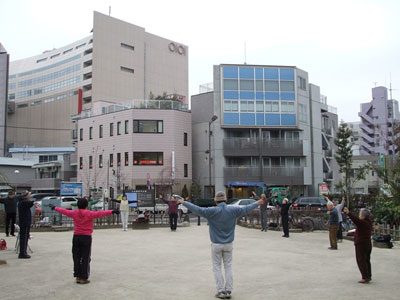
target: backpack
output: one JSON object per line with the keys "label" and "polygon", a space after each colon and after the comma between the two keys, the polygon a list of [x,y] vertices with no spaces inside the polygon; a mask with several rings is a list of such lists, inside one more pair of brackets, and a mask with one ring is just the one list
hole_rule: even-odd
{"label": "backpack", "polygon": [[0,250],[6,250],[7,249],[7,245],[6,240],[2,239],[0,239]]}

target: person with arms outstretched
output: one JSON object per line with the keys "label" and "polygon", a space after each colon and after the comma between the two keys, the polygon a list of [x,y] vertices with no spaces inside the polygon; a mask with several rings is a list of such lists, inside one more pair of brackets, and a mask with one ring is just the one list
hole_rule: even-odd
{"label": "person with arms outstretched", "polygon": [[90,283],[89,277],[90,273],[91,247],[92,243],[93,221],[94,219],[99,218],[113,214],[119,214],[119,210],[93,211],[87,210],[88,204],[88,200],[84,197],[83,199],[79,199],[77,204],[78,208],[77,210],[69,210],[55,206],[51,204],[49,206],[54,210],[73,219],[74,223],[74,229],[72,253],[74,264],[74,276],[76,279],[76,283],[81,284],[85,284]]}
{"label": "person with arms outstretched", "polygon": [[366,283],[370,282],[372,278],[371,265],[370,259],[372,248],[371,239],[373,219],[370,211],[365,208],[361,209],[358,217],[352,214],[346,206],[343,211],[352,220],[356,227],[356,230],[354,236],[354,241],[356,257],[357,264],[361,274],[362,278],[358,283]]}
{"label": "person with arms outstretched", "polygon": [[[233,242],[237,218],[245,215],[265,202],[261,199],[251,204],[242,207],[240,206],[227,206],[225,192],[221,191],[216,193],[215,198],[216,206],[214,207],[202,208],[187,201],[179,200],[178,203],[185,206],[194,213],[207,219],[209,224],[209,229],[210,239],[212,243],[211,248],[213,268],[217,289],[216,297],[222,299],[230,299],[233,288],[232,261]],[[225,275],[225,283],[222,273],[222,262],[224,263]]]}
{"label": "person with arms outstretched", "polygon": [[179,203],[175,200],[177,199],[172,195],[170,196],[170,200],[168,200],[164,199],[163,195],[160,194],[159,197],[162,201],[168,205],[168,210],[170,227],[171,231],[176,231],[177,226],[178,210]]}

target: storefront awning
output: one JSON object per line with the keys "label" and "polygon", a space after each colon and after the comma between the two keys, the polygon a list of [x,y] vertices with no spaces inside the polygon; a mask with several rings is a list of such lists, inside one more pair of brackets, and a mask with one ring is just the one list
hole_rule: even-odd
{"label": "storefront awning", "polygon": [[235,187],[239,186],[254,187],[256,186],[260,187],[264,187],[265,183],[263,182],[256,182],[238,181],[228,181],[228,187]]}

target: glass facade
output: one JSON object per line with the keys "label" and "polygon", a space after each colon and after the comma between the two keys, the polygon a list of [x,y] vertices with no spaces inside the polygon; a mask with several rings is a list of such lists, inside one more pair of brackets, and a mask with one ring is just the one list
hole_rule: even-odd
{"label": "glass facade", "polygon": [[282,67],[258,67],[236,66],[224,66],[221,68],[222,92],[222,108],[224,115],[223,121],[225,125],[290,126],[296,126],[297,122],[296,111],[296,94],[295,69]]}

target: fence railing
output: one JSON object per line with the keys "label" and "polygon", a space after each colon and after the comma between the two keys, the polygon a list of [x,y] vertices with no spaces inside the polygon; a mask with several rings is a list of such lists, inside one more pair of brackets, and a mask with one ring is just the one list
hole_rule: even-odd
{"label": "fence railing", "polygon": [[397,241],[400,240],[400,227],[390,226],[390,224],[375,224],[373,230],[373,234],[380,236],[378,235],[390,234],[392,239]]}

